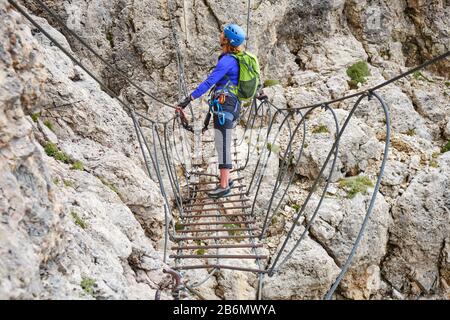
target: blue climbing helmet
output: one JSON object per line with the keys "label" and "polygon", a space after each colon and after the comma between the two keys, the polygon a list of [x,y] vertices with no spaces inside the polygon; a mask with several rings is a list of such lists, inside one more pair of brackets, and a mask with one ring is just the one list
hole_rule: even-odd
{"label": "blue climbing helmet", "polygon": [[246,35],[242,28],[239,25],[235,24],[227,24],[224,28],[224,34],[225,36],[229,41],[232,46],[236,47],[240,45],[245,41]]}

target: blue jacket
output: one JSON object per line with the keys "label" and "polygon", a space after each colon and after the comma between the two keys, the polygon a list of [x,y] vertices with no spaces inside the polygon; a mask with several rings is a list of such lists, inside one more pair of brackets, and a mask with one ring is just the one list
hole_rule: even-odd
{"label": "blue jacket", "polygon": [[216,84],[216,89],[222,88],[227,84],[228,80],[234,85],[238,85],[239,73],[239,64],[236,58],[229,54],[223,53],[219,56],[219,60],[216,66],[207,79],[200,84],[192,93],[193,98],[196,99],[198,98],[208,91],[212,86]]}

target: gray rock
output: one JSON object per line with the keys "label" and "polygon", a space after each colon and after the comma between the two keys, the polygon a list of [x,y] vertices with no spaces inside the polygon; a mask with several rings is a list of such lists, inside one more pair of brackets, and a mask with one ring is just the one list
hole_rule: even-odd
{"label": "gray rock", "polygon": [[447,125],[445,127],[444,133],[446,138],[449,139],[450,139],[450,119],[447,123]]}
{"label": "gray rock", "polygon": [[398,161],[390,160],[386,165],[383,178],[382,183],[383,184],[390,186],[394,186],[402,184],[409,173],[408,168],[408,166],[404,163]]}
{"label": "gray rock", "polygon": [[[373,212],[348,273],[340,286],[341,290],[340,294],[352,299],[368,299],[371,295],[375,294],[380,287],[380,270],[379,265],[381,260],[386,253],[386,246],[388,239],[387,231],[391,221],[389,213],[389,206],[382,195],[378,193]],[[367,194],[357,193],[353,199],[345,199],[325,198],[317,214],[316,220],[311,227],[311,233],[318,242],[327,249],[327,253],[332,257],[339,266],[343,266],[351,250],[360,228],[368,207],[372,190],[369,189]],[[313,197],[306,207],[306,221],[310,220],[318,202],[317,197]]]}
{"label": "gray rock", "polygon": [[322,299],[334,281],[339,271],[332,258],[330,258],[324,249],[318,244],[307,237],[292,255],[291,259],[287,261],[273,277],[265,277],[263,289],[263,299],[281,299],[285,300],[302,299]]}
{"label": "gray rock", "polygon": [[438,158],[439,168],[429,168],[419,171],[392,210],[393,216],[393,223],[389,231],[391,235],[389,242],[389,247],[395,247],[395,250],[390,250],[382,266],[383,274],[388,281],[403,294],[410,296],[417,296],[421,294],[427,294],[445,289],[440,282],[448,282],[448,278],[441,278],[443,274],[448,274],[448,263],[441,264],[441,258],[446,247],[445,242],[450,231],[449,226],[449,198],[450,153],[446,152]]}
{"label": "gray rock", "polygon": [[[349,123],[341,139],[339,146],[339,156],[334,170],[332,176],[332,181],[336,181],[342,177],[347,173],[353,174],[368,170],[370,165],[374,162],[380,159],[383,146],[379,141],[372,137],[373,134],[370,128],[355,117]],[[297,169],[298,173],[311,179],[315,179],[320,171],[334,142],[334,138],[336,131],[334,119],[328,111],[320,111],[309,121],[306,140],[307,146],[304,150],[304,154]],[[338,121],[341,127],[348,114],[346,110],[335,110]],[[332,163],[332,157],[323,174],[324,177],[328,176]]]}
{"label": "gray rock", "polygon": [[[37,42],[18,14],[8,10],[5,1],[0,1],[1,29],[1,47],[11,47],[8,53],[2,52],[0,70],[9,77],[0,77],[0,98],[3,107],[0,112],[1,142],[0,211],[7,214],[2,217],[0,244],[0,298],[5,299],[105,299],[152,299],[162,277],[162,257],[154,248],[155,244],[145,235],[144,229],[129,208],[143,208],[152,219],[152,209],[157,218],[161,213],[161,201],[156,186],[144,173],[136,146],[128,142],[126,132],[132,128],[130,120],[118,104],[102,92],[82,72],[81,81],[70,80],[77,71],[71,62],[39,35]],[[70,170],[70,166],[47,156],[35,138],[34,131],[39,139],[55,142],[73,160],[84,160],[84,171]],[[103,172],[115,172],[122,183],[119,187],[124,200],[94,176],[97,169],[101,178]],[[56,108],[49,112],[41,112],[39,105],[58,105],[76,98],[75,93],[86,99],[85,104],[68,112]],[[53,132],[38,119],[38,125],[33,125],[27,115],[40,111],[42,119],[52,119]],[[42,19],[37,20],[68,48],[65,38]],[[144,262],[133,261],[137,251],[145,257]],[[117,170],[107,170],[107,165],[114,166]],[[163,291],[163,298],[170,297]],[[128,179],[131,183],[123,184]]]}
{"label": "gray rock", "polygon": [[450,98],[445,98],[442,94],[442,89],[438,87],[432,87],[428,86],[424,89],[422,85],[422,88],[413,90],[413,100],[417,106],[417,109],[420,114],[434,122],[439,122],[446,119],[450,113]]}

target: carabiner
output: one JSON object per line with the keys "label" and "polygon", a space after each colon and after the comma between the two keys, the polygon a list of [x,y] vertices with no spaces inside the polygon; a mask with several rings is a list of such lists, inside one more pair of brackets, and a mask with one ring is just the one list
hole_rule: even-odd
{"label": "carabiner", "polygon": [[225,123],[225,114],[222,110],[221,112],[218,112],[218,117],[219,123],[220,125],[224,125]]}

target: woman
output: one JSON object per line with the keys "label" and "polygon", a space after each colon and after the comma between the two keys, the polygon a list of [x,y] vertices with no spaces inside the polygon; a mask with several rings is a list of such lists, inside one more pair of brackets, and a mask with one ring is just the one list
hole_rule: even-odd
{"label": "woman", "polygon": [[[231,193],[230,188],[229,174],[232,167],[231,152],[230,153],[233,125],[239,116],[240,110],[240,102],[236,95],[231,92],[238,84],[239,74],[239,64],[237,60],[232,54],[236,54],[242,51],[241,45],[245,39],[245,32],[237,24],[230,24],[225,26],[224,30],[220,35],[220,44],[222,48],[222,52],[219,57],[217,65],[207,79],[203,82],[183,101],[177,106],[183,109],[192,101],[204,95],[213,85],[214,87],[210,101],[215,101],[213,112],[214,114],[215,145],[219,160],[220,182],[216,189],[208,193],[209,196],[215,198],[225,197]],[[219,101],[219,106],[216,105]]]}

